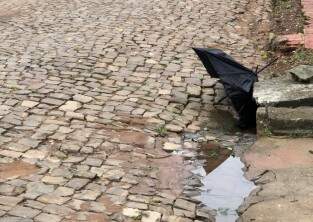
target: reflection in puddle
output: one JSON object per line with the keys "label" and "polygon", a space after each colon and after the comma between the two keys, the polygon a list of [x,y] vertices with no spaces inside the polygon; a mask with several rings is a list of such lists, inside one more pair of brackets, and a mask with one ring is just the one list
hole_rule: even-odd
{"label": "reflection in puddle", "polygon": [[226,148],[221,147],[218,143],[214,142],[206,142],[208,143],[203,143],[201,146],[201,152],[199,158],[199,159],[203,159],[206,160],[204,167],[207,175],[227,159],[232,153],[232,151]]}
{"label": "reflection in puddle", "polygon": [[216,222],[234,222],[238,217],[236,211],[243,201],[255,187],[253,183],[249,181],[244,178],[244,173],[242,169],[244,166],[239,157],[234,157],[230,156],[230,157],[214,170],[207,175],[203,167],[193,172],[199,174],[203,177],[202,181],[203,185],[202,190],[203,190],[200,196],[200,201],[208,207],[217,210]]}

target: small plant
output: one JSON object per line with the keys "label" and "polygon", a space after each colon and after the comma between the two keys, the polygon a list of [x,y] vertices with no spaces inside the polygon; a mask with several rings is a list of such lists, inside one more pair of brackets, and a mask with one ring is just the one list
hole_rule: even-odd
{"label": "small plant", "polygon": [[167,134],[167,128],[166,130],[165,125],[161,125],[157,127],[156,130],[157,134],[162,137],[165,137]]}
{"label": "small plant", "polygon": [[264,129],[264,135],[268,136],[269,137],[273,135],[270,129],[268,128],[270,127],[265,126]]}

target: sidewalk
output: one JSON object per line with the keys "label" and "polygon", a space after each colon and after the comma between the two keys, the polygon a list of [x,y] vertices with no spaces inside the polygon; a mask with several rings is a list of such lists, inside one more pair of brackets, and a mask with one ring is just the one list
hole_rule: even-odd
{"label": "sidewalk", "polygon": [[293,138],[284,139],[274,138],[260,138],[249,151],[245,153],[244,158],[247,168],[246,176],[254,181],[258,187],[250,196],[240,210],[241,216],[240,221],[245,222],[251,221],[260,222],[276,222],[280,221],[285,222],[311,222],[313,217],[313,139],[309,138],[301,138],[297,139]]}

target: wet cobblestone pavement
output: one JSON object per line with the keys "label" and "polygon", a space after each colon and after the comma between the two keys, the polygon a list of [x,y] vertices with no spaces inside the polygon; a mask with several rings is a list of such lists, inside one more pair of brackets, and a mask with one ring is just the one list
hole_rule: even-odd
{"label": "wet cobblestone pavement", "polygon": [[[197,150],[197,142],[182,142],[181,131],[194,132],[198,130],[213,102],[215,80],[210,78],[190,48],[194,46],[202,47],[213,46],[224,49],[246,65],[253,66],[259,62],[260,57],[249,37],[246,0],[185,0],[181,1],[123,0],[53,0],[0,0],[0,187],[0,222],[27,221],[67,222],[72,221],[142,221],[146,222],[163,221],[173,222],[208,221],[212,219],[210,211],[188,196],[186,190],[199,185],[197,181],[190,180],[189,166],[180,155],[171,155],[170,151],[181,149]],[[166,131],[166,137],[158,136]],[[262,13],[256,9],[254,13]]]}

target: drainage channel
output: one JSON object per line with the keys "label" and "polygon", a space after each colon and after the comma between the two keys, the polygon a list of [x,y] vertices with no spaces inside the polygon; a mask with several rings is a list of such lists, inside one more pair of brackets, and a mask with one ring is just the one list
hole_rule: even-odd
{"label": "drainage channel", "polygon": [[[197,167],[192,171],[194,175],[199,176],[203,186],[200,189],[200,195],[196,197],[205,206],[216,211],[216,215],[215,218],[217,222],[235,222],[238,218],[237,210],[244,200],[256,186],[245,178],[243,169],[244,165],[241,161],[239,156],[250,146],[255,142],[255,134],[250,132],[241,132],[233,129],[231,131],[227,131],[212,129],[195,134],[188,133],[184,135],[184,140],[190,140],[198,142],[202,145],[195,161]],[[200,141],[207,137],[209,141]],[[234,124],[230,122],[227,124],[231,125]],[[219,118],[214,118],[218,120]]]}

